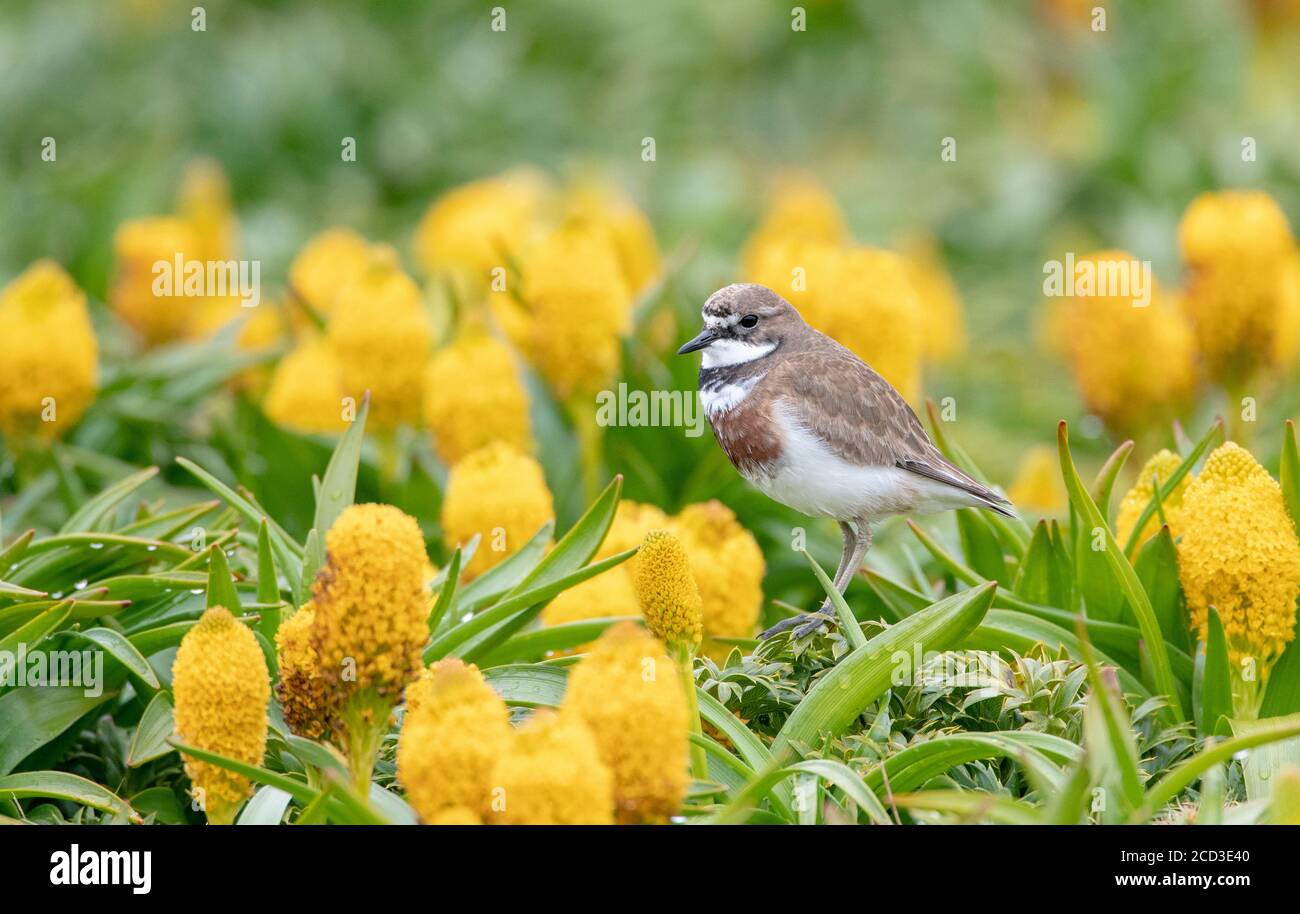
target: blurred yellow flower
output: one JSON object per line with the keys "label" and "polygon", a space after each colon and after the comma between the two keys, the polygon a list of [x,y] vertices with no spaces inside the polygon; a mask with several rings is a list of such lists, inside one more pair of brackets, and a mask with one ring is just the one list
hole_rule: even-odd
{"label": "blurred yellow flower", "polygon": [[[1150,457],[1142,467],[1133,486],[1122,498],[1116,516],[1116,537],[1121,546],[1127,542],[1142,512],[1154,496],[1153,476],[1163,486],[1182,463],[1182,458],[1165,448]],[[1190,473],[1184,477],[1166,499],[1161,502],[1161,509],[1175,539],[1181,534],[1180,521],[1184,496],[1191,479]],[[1139,538],[1139,543],[1158,533],[1161,525],[1160,515],[1156,513],[1149,518]]]}
{"label": "blurred yellow flower", "polygon": [[155,294],[155,263],[164,262],[174,264],[178,256],[184,261],[194,260],[200,243],[190,222],[180,218],[159,217],[130,220],[120,224],[114,236],[115,266],[109,296],[109,303],[118,316],[135,330],[145,344],[151,346],[182,338],[188,333],[197,299]]}
{"label": "blurred yellow flower", "polygon": [[[262,765],[268,729],[267,705],[270,697],[269,675],[266,662],[254,634],[222,606],[209,607],[197,624],[182,639],[173,664],[174,714],[177,732],[184,743],[252,765]],[[231,824],[243,800],[251,794],[251,782],[241,774],[185,756],[184,766],[195,797],[201,803],[210,824]]]}
{"label": "blurred yellow flower", "polygon": [[364,238],[350,229],[335,227],[321,232],[309,240],[290,265],[289,282],[292,293],[322,318],[328,318],[339,295],[369,268],[375,256],[375,248]]}
{"label": "blurred yellow flower", "polygon": [[478,576],[520,548],[546,523],[554,518],[553,502],[540,463],[504,442],[495,442],[467,455],[450,468],[441,513],[444,540],[449,549],[459,545],[464,546],[477,534],[480,540],[473,557],[463,569],[467,579]]}
{"label": "blurred yellow flower", "polygon": [[177,214],[191,225],[196,243],[190,256],[203,261],[225,261],[235,257],[237,248],[237,223],[233,214],[228,181],[218,162],[209,158],[199,158],[190,163],[182,178],[178,193]]}
{"label": "blurred yellow flower", "polygon": [[325,332],[341,365],[344,388],[357,397],[367,390],[371,392],[370,419],[380,429],[391,429],[401,425],[413,426],[421,422],[425,372],[433,346],[433,325],[418,286],[388,258],[379,256],[343,290],[334,303]]}
{"label": "blurred yellow flower", "polygon": [[[1173,416],[1189,399],[1195,387],[1195,343],[1191,329],[1177,307],[1151,280],[1150,302],[1143,306],[1135,305],[1133,295],[1080,294],[1055,298],[1048,312],[1049,333],[1072,371],[1087,408],[1119,434],[1130,434]],[[1131,254],[1121,251],[1101,251],[1078,259],[1075,272],[1090,267],[1099,276],[1136,262]]]}
{"label": "blurred yellow flower", "polygon": [[632,297],[614,246],[605,235],[576,228],[555,231],[537,244],[531,246],[520,256],[522,278],[517,294],[508,291],[494,293],[491,304],[502,325],[561,400],[589,396],[614,380],[621,361],[621,338],[630,330]]}
{"label": "blurred yellow flower", "polygon": [[633,585],[648,628],[673,648],[683,646],[693,649],[700,644],[704,621],[700,592],[691,571],[691,563],[685,548],[677,536],[665,530],[652,530],[647,535],[634,561],[632,571]]}
{"label": "blurred yellow flower", "polygon": [[674,665],[659,641],[635,623],[625,622],[608,629],[570,674],[562,714],[576,714],[587,724],[595,738],[602,760],[613,773],[615,814],[621,823],[661,822],[679,811],[688,784],[687,765],[689,722],[687,705]]}
{"label": "blurred yellow flower", "polygon": [[1056,449],[1041,445],[1037,445],[1028,449],[1022,458],[1015,478],[1007,490],[1007,496],[1017,509],[1044,515],[1054,515],[1065,510],[1067,499]]}
{"label": "blurred yellow flower", "polygon": [[316,741],[328,733],[330,727],[328,703],[320,671],[319,658],[311,639],[315,616],[312,604],[307,602],[277,628],[275,639],[277,649],[279,677],[275,690],[286,723],[294,734]]}
{"label": "blurred yellow flower", "polygon": [[1179,227],[1179,241],[1190,275],[1184,303],[1211,378],[1234,387],[1244,382],[1260,368],[1284,367],[1296,357],[1295,304],[1287,290],[1296,247],[1286,217],[1272,197],[1260,191],[1228,191],[1201,194],[1187,207]]}
{"label": "blurred yellow flower", "polygon": [[312,585],[312,603],[316,612],[310,638],[319,656],[321,676],[333,707],[341,708],[353,694],[365,691],[396,701],[405,687],[423,669],[422,650],[428,636],[429,595],[424,576],[427,559],[423,536],[415,519],[389,504],[354,504],[343,511],[325,535],[327,561]]}
{"label": "blurred yellow flower", "polygon": [[679,538],[689,558],[692,574],[700,594],[703,618],[704,652],[716,659],[724,657],[730,648],[712,641],[717,638],[747,638],[755,633],[762,605],[762,584],[765,568],[762,552],[754,536],[739,523],[731,509],[718,500],[688,505],[672,520],[670,528]]}
{"label": "blurred yellow flower", "polygon": [[340,365],[329,342],[321,337],[309,337],[304,339],[275,366],[263,404],[266,415],[277,424],[306,433],[332,433],[342,431],[345,426],[343,401],[346,395]]}
{"label": "blurred yellow flower", "polygon": [[613,776],[601,760],[595,739],[586,724],[574,715],[537,710],[514,734],[508,749],[496,765],[490,780],[494,790],[500,790],[500,803],[494,803],[492,819],[499,824],[528,825],[613,825]]}
{"label": "blurred yellow flower", "polygon": [[528,398],[512,353],[507,345],[486,334],[470,332],[434,353],[426,374],[424,405],[425,418],[433,433],[437,450],[444,463],[453,464],[471,452],[498,440],[526,452],[534,448],[530,430]]}
{"label": "blurred yellow flower", "polygon": [[[767,273],[774,260],[782,260],[785,256],[777,252],[791,242],[811,242],[838,247],[849,242],[849,233],[839,206],[827,190],[811,178],[793,173],[778,177],[759,226],[747,242],[741,257],[741,275],[751,277]],[[780,285],[763,282],[784,295]],[[788,281],[788,276],[781,280],[781,285]],[[763,279],[751,279],[757,283]]]}
{"label": "blurred yellow flower", "polygon": [[627,285],[634,296],[644,291],[657,277],[661,268],[661,257],[653,229],[645,215],[630,199],[612,187],[598,182],[589,182],[576,187],[566,200],[566,217],[568,222],[589,231],[605,234],[616,251]]}
{"label": "blurred yellow flower", "polygon": [[455,188],[435,200],[419,223],[413,242],[413,255],[423,271],[447,277],[461,297],[476,298],[492,285],[494,270],[509,271],[510,263],[539,229],[540,220],[554,190],[546,176],[532,169],[517,169],[494,177],[473,181]]}
{"label": "blurred yellow flower", "polygon": [[1258,681],[1262,683],[1270,666],[1293,636],[1300,585],[1300,541],[1283,502],[1280,487],[1248,451],[1230,441],[1216,449],[1207,460],[1202,473],[1186,488],[1180,517],[1181,537],[1178,548],[1180,575],[1194,626],[1204,638],[1208,607],[1215,606],[1221,618],[1234,663],[1251,656],[1259,666]]}
{"label": "blurred yellow flower", "polygon": [[0,431],[13,436],[32,435],[41,438],[52,438],[75,425],[97,393],[98,345],[86,308],[85,296],[63,269],[52,261],[42,260],[33,264],[0,292]]}
{"label": "blurred yellow flower", "polygon": [[932,239],[915,238],[908,241],[903,249],[907,271],[921,307],[923,356],[929,362],[944,362],[963,352],[966,344],[963,307],[959,291],[946,270]]}
{"label": "blurred yellow flower", "polygon": [[407,708],[398,743],[396,759],[399,779],[421,819],[431,824],[454,809],[464,809],[479,819],[487,815],[491,807],[492,772],[498,758],[507,751],[512,736],[508,712],[503,701],[484,680],[477,668],[452,657],[434,664],[408,689]]}
{"label": "blurred yellow flower", "polygon": [[461,805],[444,809],[427,821],[428,825],[463,826],[476,826],[484,824],[483,819],[472,810]]}

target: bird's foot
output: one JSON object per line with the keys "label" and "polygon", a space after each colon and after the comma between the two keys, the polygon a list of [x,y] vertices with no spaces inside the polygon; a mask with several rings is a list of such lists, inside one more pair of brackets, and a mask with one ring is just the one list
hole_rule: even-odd
{"label": "bird's foot", "polygon": [[822,625],[834,626],[837,622],[837,618],[827,600],[817,612],[806,613],[784,619],[762,632],[759,636],[759,640],[765,640],[781,633],[792,630],[796,640],[810,636],[818,630]]}

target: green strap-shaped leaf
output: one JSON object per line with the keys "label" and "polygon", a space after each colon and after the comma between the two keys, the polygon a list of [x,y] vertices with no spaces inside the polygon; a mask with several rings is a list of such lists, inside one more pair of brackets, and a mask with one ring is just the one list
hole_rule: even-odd
{"label": "green strap-shaped leaf", "polygon": [[1206,637],[1202,653],[1198,653],[1197,661],[1198,673],[1193,694],[1194,702],[1194,715],[1198,733],[1203,737],[1231,735],[1230,720],[1233,714],[1232,686],[1230,676],[1230,661],[1224,630],[1216,608],[1210,607],[1208,613]]}
{"label": "green strap-shaped leaf", "polygon": [[33,771],[7,775],[0,778],[0,798],[44,797],[65,800],[120,816],[132,822],[139,823],[141,818],[131,806],[107,788],[80,776],[60,771]]}
{"label": "green strap-shaped leaf", "polygon": [[128,476],[109,487],[96,496],[88,500],[64,522],[59,531],[63,533],[95,530],[105,516],[138,489],[157,476],[159,469],[154,465]]}
{"label": "green strap-shaped leaf", "polygon": [[368,390],[363,397],[358,413],[339,440],[331,456],[319,486],[313,522],[313,526],[322,540],[336,519],[345,509],[353,504],[366,422],[370,401],[370,394]]}
{"label": "green strap-shaped leaf", "polygon": [[174,748],[169,742],[175,731],[173,703],[169,692],[158,691],[145,709],[133,733],[126,760],[127,766],[133,768],[173,752]]}
{"label": "green strap-shaped leaf", "polygon": [[241,615],[241,604],[224,550],[218,545],[213,545],[208,551],[208,578],[206,592],[206,605],[209,609],[214,606],[223,606],[235,616]]}

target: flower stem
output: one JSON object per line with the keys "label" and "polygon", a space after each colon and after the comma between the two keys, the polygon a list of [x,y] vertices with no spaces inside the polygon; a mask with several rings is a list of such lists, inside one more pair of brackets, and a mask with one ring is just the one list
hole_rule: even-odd
{"label": "flower stem", "polygon": [[[680,644],[674,647],[674,660],[680,676],[687,701],[689,723],[693,734],[702,735],[702,727],[693,669],[693,652],[688,645]],[[709,777],[706,751],[702,746],[692,743],[690,750],[691,769],[693,778],[698,781],[708,781]]]}
{"label": "flower stem", "polygon": [[577,395],[565,403],[579,446],[584,496],[587,503],[593,502],[599,494],[601,486],[601,469],[603,461],[603,428],[596,420],[595,406],[594,401]]}
{"label": "flower stem", "polygon": [[356,693],[350,698],[342,716],[346,735],[348,765],[353,787],[363,799],[368,797],[372,772],[393,705],[370,690]]}

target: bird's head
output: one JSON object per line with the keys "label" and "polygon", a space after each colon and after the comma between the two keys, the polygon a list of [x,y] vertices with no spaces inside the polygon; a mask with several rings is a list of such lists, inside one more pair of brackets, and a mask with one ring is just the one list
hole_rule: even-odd
{"label": "bird's head", "polygon": [[678,354],[702,351],[702,368],[723,367],[752,361],[770,354],[790,339],[809,329],[794,307],[779,295],[766,287],[755,284],[733,284],[714,292],[706,301],[702,309],[704,330],[680,348]]}

